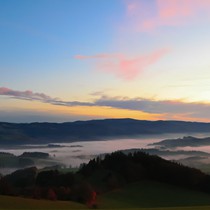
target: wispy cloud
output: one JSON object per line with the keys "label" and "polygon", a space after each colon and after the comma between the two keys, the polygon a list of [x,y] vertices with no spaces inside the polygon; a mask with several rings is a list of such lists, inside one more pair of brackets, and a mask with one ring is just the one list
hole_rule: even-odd
{"label": "wispy cloud", "polygon": [[160,114],[161,117],[162,115],[162,119],[188,120],[206,120],[210,121],[210,103],[196,102],[184,102],[180,100],[157,100],[141,98],[135,98],[113,97],[108,97],[104,96],[94,102],[96,106],[105,106],[115,108],[139,111],[146,113],[155,114]]}
{"label": "wispy cloud", "polygon": [[127,16],[132,26],[135,30],[144,31],[150,31],[162,26],[176,26],[188,23],[194,21],[194,18],[206,15],[204,18],[208,16],[209,18],[210,1],[208,0],[155,0],[153,3],[153,7],[151,7],[151,2],[149,3],[142,0],[127,0],[126,3]]}
{"label": "wispy cloud", "polygon": [[2,95],[9,96],[9,97],[23,100],[40,101],[44,103],[47,103],[55,105],[73,106],[90,106],[93,104],[86,102],[82,103],[84,102],[73,101],[67,102],[69,101],[63,101],[58,98],[54,98],[47,95],[43,93],[36,93],[30,90],[22,91],[13,90],[5,87],[0,87],[0,95]]}
{"label": "wispy cloud", "polygon": [[131,80],[135,79],[135,78],[149,67],[157,62],[171,50],[165,48],[149,53],[151,54],[147,54],[134,57],[131,58],[123,54],[100,54],[89,56],[80,55],[76,55],[74,58],[82,60],[85,59],[94,59],[94,63],[96,66],[97,70],[113,74],[118,77],[125,80]]}
{"label": "wispy cloud", "polygon": [[42,93],[35,93],[29,90],[24,91],[20,91],[14,90],[4,87],[0,87],[0,95],[5,95],[17,98],[19,99],[30,100],[46,101],[55,100],[55,99]]}
{"label": "wispy cloud", "polygon": [[71,107],[76,106],[86,106],[107,107],[128,110],[133,110],[153,114],[160,114],[164,117],[175,119],[179,119],[178,116],[183,117],[183,119],[187,119],[187,118],[191,119],[195,118],[196,119],[202,118],[203,119],[210,119],[210,103],[194,102],[184,102],[180,100],[157,100],[141,98],[112,97],[107,96],[103,95],[104,96],[98,96],[98,98],[92,102],[70,101],[64,101],[57,98],[53,98],[45,94],[41,93],[35,93],[32,91],[18,91],[3,87],[0,87],[0,95],[5,95],[9,97],[24,100],[29,100],[40,101],[44,103],[47,103],[55,105]]}
{"label": "wispy cloud", "polygon": [[103,97],[96,101],[95,100],[95,104],[99,106],[106,106],[124,109],[135,110],[143,111],[149,113],[188,113],[197,112],[200,110],[199,109],[207,111],[210,107],[210,104],[200,103],[194,103],[184,102],[177,100],[156,100],[140,98],[133,98],[113,97],[114,98],[108,97]]}

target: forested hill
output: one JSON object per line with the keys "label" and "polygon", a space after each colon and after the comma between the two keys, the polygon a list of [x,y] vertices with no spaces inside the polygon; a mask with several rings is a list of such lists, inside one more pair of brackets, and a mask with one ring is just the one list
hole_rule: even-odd
{"label": "forested hill", "polygon": [[192,189],[210,193],[210,176],[196,169],[185,166],[175,162],[169,161],[155,155],[150,155],[144,152],[138,151],[139,152],[129,153],[127,155],[122,152],[115,152],[111,154],[108,154],[103,158],[98,157],[94,159],[90,160],[88,164],[83,166],[80,170],[79,173],[90,180],[91,180],[92,184],[100,188],[102,186],[102,182],[107,182],[110,186],[115,187],[120,186],[124,183],[134,183],[144,179],[156,181],[171,184],[178,186],[186,187]]}
{"label": "forested hill", "polygon": [[210,123],[189,122],[181,121],[151,121],[128,119],[107,119],[103,120],[99,120],[81,121],[61,123],[10,123],[0,122],[0,144],[10,144],[33,143],[46,143],[55,141],[56,142],[68,142],[78,140],[91,140],[103,138],[114,138],[139,135],[156,134],[170,133],[197,132],[210,132]]}

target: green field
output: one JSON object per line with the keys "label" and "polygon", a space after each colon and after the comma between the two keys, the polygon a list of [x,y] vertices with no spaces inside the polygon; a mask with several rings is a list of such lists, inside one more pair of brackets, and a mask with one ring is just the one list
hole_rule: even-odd
{"label": "green field", "polygon": [[74,202],[60,201],[55,201],[41,200],[29,199],[17,197],[4,196],[0,196],[0,208],[1,210],[6,209],[11,209],[9,210],[16,209],[29,209],[27,210],[34,209],[34,210],[37,209],[49,210],[51,209],[55,210],[64,209],[83,209],[87,208],[85,206]]}
{"label": "green field", "polygon": [[[84,210],[88,210],[88,208],[83,205],[78,204],[73,202],[50,201],[40,200],[29,199],[14,197],[4,196],[0,196],[0,210],[15,210],[19,209],[28,210],[32,209],[33,210],[60,210],[64,209],[67,210],[78,210],[76,209]],[[98,209],[111,210],[116,210],[120,209],[127,210],[210,210],[210,205],[208,206],[204,206],[184,207],[171,207],[151,208],[131,208],[133,207],[128,208],[122,207],[114,208],[110,208],[110,205],[107,209],[102,207]]]}
{"label": "green field", "polygon": [[[98,204],[100,208],[127,208],[148,208],[167,207],[171,207],[198,206],[210,206],[210,195],[200,192],[188,190],[178,187],[161,183],[148,181],[146,181],[128,185],[126,188],[117,190],[103,195],[104,196],[99,196],[98,200]],[[198,209],[197,207],[193,209]],[[210,209],[210,207],[207,208]]]}
{"label": "green field", "polygon": [[[122,189],[116,190],[99,196],[97,201],[99,209],[114,210],[120,209],[127,210],[210,210],[210,195],[196,191],[192,191],[170,185],[154,182],[149,181],[139,182],[140,183],[131,184],[126,187]],[[84,205],[79,204],[74,202],[54,201],[41,200],[27,199],[18,197],[0,196],[0,210],[26,209],[31,210],[39,209],[42,210],[51,210],[49,209],[58,210],[67,209],[72,210],[81,209],[85,210],[89,209]]]}

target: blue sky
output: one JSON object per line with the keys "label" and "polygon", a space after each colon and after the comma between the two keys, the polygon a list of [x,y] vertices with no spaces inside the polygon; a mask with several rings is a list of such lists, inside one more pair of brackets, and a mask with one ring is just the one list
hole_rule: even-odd
{"label": "blue sky", "polygon": [[[24,0],[0,0],[0,120],[14,122],[51,121],[70,121],[80,119],[107,118],[120,118],[127,117],[154,120],[163,119],[199,121],[209,121],[210,117],[208,110],[210,106],[210,64],[209,60],[210,50],[210,2],[206,0],[157,0],[148,1],[143,0]],[[160,110],[159,105],[166,108]]]}

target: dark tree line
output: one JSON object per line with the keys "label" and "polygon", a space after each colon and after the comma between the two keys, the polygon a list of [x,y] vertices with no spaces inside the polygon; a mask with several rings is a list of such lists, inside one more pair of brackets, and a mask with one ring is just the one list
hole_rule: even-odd
{"label": "dark tree line", "polygon": [[23,170],[19,170],[7,176],[1,177],[0,182],[0,194],[5,195],[17,196],[21,196],[33,198],[38,199],[61,200],[69,200],[78,202],[86,204],[89,206],[95,206],[95,199],[96,195],[91,185],[81,176],[75,173],[61,173],[57,170],[43,171],[39,172],[36,167],[31,167]]}

